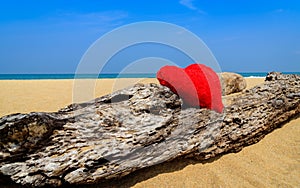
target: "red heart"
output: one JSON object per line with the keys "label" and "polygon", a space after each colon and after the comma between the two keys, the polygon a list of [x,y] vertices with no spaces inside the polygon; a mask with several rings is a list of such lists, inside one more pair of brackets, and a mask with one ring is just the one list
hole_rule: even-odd
{"label": "red heart", "polygon": [[220,113],[223,111],[222,96],[221,86],[218,75],[209,67],[202,64],[192,64],[184,69],[174,66],[165,66],[160,69],[157,73],[157,79],[159,80],[160,84],[168,87],[175,93],[179,95],[188,106],[206,108],[214,110]]}

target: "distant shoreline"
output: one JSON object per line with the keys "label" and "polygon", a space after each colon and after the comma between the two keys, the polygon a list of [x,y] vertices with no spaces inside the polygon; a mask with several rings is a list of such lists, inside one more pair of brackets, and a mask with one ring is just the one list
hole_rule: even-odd
{"label": "distant shoreline", "polygon": [[[57,79],[105,79],[126,78],[156,78],[156,74],[154,73],[148,73],[128,74],[122,74],[114,73],[110,74],[107,73],[103,74],[73,74],[0,74],[0,80],[36,80]],[[262,78],[266,76],[268,72],[238,72],[236,73],[240,74],[245,77],[256,78]],[[300,76],[300,72],[282,72],[285,74],[299,74]]]}

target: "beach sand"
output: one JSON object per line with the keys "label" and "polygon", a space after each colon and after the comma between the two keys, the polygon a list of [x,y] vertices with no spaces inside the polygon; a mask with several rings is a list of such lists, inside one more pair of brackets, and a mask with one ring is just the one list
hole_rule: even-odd
{"label": "beach sand", "polygon": [[[286,124],[281,128],[277,129],[268,135],[258,143],[247,147],[237,153],[232,153],[224,155],[219,158],[211,160],[205,163],[201,163],[194,160],[186,160],[167,163],[156,166],[148,171],[144,170],[140,176],[133,176],[125,181],[124,185],[136,187],[222,187],[300,187],[300,117]],[[0,80],[0,116],[7,115],[13,113],[26,113],[34,111],[43,112],[47,112],[56,111],[72,103],[73,80],[10,80],[8,81]],[[107,94],[122,87],[127,83],[128,86],[137,82],[149,83],[152,82],[157,83],[157,79],[101,79],[96,81],[95,93],[94,97],[98,97]],[[252,87],[263,82],[262,78],[247,78],[248,88]]]}

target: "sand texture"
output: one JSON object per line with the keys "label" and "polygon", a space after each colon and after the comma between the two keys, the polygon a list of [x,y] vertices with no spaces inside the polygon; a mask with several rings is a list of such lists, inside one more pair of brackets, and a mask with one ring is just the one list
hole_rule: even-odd
{"label": "sand texture", "polygon": [[[158,165],[129,176],[124,182],[123,186],[144,187],[300,187],[300,181],[300,117],[290,122],[266,136],[263,140],[256,144],[245,148],[241,151],[237,153],[226,154],[219,158],[202,163],[189,159],[170,162]],[[15,113],[26,113],[34,111],[41,111],[48,112],[55,111],[72,103],[73,80],[30,80],[22,81],[12,80],[10,81],[0,81],[0,116]],[[130,85],[137,82],[147,83],[152,82],[157,83],[156,79],[120,79],[116,81],[115,79],[102,79],[96,81],[95,90],[95,97],[101,96]],[[263,82],[263,79],[257,78],[247,78],[247,82],[248,88],[252,87]]]}

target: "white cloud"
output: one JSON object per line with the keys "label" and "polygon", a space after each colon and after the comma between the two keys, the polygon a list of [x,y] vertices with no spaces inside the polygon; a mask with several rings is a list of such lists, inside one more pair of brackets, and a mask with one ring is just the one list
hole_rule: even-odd
{"label": "white cloud", "polygon": [[193,1],[194,0],[180,0],[180,2],[179,3],[183,5],[184,6],[185,6],[190,9],[193,10],[197,10],[197,7],[194,6]]}
{"label": "white cloud", "polygon": [[240,37],[236,36],[229,36],[231,37],[226,37],[222,40],[227,41],[234,41],[240,39]]}
{"label": "white cloud", "polygon": [[69,20],[71,22],[73,21],[78,22],[82,24],[99,24],[108,23],[121,20],[127,17],[129,17],[128,16],[127,12],[121,11],[106,11],[104,12],[93,12],[87,13],[67,12],[63,12],[59,14],[59,17],[65,20]]}
{"label": "white cloud", "polygon": [[280,13],[284,12],[284,9],[277,9],[273,12],[278,13]]}
{"label": "white cloud", "polygon": [[295,52],[294,50],[294,54],[300,55],[300,50],[296,50]]}
{"label": "white cloud", "polygon": [[194,0],[180,0],[179,3],[184,6],[192,10],[196,11],[201,14],[206,14],[206,12],[200,9],[196,6],[194,4]]}

